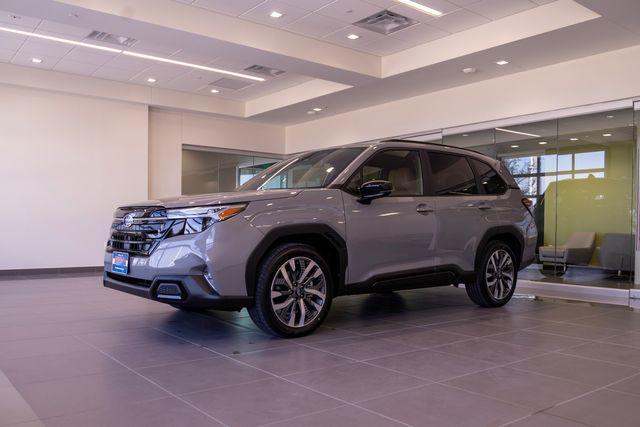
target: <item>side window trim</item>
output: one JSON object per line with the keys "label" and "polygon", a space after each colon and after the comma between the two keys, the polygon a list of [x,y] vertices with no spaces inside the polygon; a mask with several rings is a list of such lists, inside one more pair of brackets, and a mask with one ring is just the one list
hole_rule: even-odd
{"label": "side window trim", "polygon": [[[477,158],[468,157],[468,161],[476,177],[477,185],[480,192],[479,194],[482,194],[496,196],[501,196],[505,194],[511,188],[508,183],[504,180],[500,174],[496,169],[486,162]],[[481,178],[474,164],[471,159],[478,162],[483,164],[493,171],[498,179],[503,183],[504,191],[499,193],[491,194],[487,193],[483,185],[482,186]]]}
{"label": "side window trim", "polygon": [[422,180],[422,195],[390,195],[386,197],[395,197],[399,198],[412,197],[425,197],[426,195],[425,171],[422,153],[423,149],[415,148],[393,147],[389,147],[379,150],[377,150],[365,159],[362,162],[358,167],[345,181],[340,187],[342,191],[355,197],[360,196],[347,190],[348,185],[355,175],[363,173],[363,167],[372,159],[377,155],[389,151],[403,151],[414,152],[419,155]]}
{"label": "side window trim", "polygon": [[[482,186],[481,178],[474,164],[469,156],[465,156],[466,159],[474,175],[476,183],[476,187],[478,192],[478,195],[487,195],[486,191],[483,185]],[[476,160],[478,159],[473,159]]]}

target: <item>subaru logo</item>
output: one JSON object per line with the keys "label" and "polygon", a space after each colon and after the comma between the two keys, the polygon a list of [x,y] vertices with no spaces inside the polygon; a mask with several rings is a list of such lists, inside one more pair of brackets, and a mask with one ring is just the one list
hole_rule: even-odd
{"label": "subaru logo", "polygon": [[134,215],[132,214],[128,214],[124,216],[122,220],[122,224],[126,227],[130,227],[133,225],[134,221]]}

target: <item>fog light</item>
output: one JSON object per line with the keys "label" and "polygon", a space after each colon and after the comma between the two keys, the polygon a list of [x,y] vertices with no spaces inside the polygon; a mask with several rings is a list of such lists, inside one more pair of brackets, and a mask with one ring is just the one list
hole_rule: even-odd
{"label": "fog light", "polygon": [[214,282],[213,278],[211,274],[207,268],[206,267],[203,273],[203,276],[208,284],[212,289],[213,290],[217,292],[215,288]]}
{"label": "fog light", "polygon": [[165,299],[178,300],[182,299],[182,292],[180,288],[177,284],[173,283],[163,283],[158,286],[157,295],[157,299]]}

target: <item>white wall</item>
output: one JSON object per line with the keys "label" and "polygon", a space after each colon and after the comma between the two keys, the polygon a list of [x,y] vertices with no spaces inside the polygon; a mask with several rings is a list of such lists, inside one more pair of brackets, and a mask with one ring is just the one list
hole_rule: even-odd
{"label": "white wall", "polygon": [[101,265],[109,226],[114,208],[123,202],[147,199],[148,112],[145,105],[63,94],[0,85],[0,270],[7,269],[74,267]]}
{"label": "white wall", "polygon": [[183,144],[266,153],[283,154],[285,145],[285,127],[249,122],[236,119],[221,118],[209,115],[151,108],[149,114],[149,194],[151,198],[171,197],[181,194],[181,152]]}
{"label": "white wall", "polygon": [[464,125],[633,97],[640,95],[640,80],[637,76],[640,65],[640,46],[636,46],[515,74],[384,104],[287,127],[286,134],[286,152],[291,153],[317,148]]}

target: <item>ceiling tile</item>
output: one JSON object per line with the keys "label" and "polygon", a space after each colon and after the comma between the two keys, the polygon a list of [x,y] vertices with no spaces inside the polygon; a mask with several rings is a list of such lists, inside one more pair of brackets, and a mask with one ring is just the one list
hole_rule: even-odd
{"label": "ceiling tile", "polygon": [[10,49],[6,49],[0,48],[0,62],[10,62],[15,53],[15,51]]}
{"label": "ceiling tile", "polygon": [[223,78],[218,78],[210,81],[210,85],[218,88],[224,88],[234,90],[239,90],[251,86],[254,82],[246,80],[242,80],[226,77],[221,77]]}
{"label": "ceiling tile", "polygon": [[98,65],[80,62],[78,62],[64,58],[55,65],[54,70],[58,71],[84,75],[92,75],[99,67]]}
{"label": "ceiling tile", "polygon": [[382,10],[387,9],[395,5],[400,4],[395,0],[365,0],[366,2],[377,6],[381,8]]}
{"label": "ceiling tile", "polygon": [[12,35],[8,35],[7,33],[0,33],[0,49],[5,49],[16,50],[20,48],[27,38],[25,37],[16,37]]}
{"label": "ceiling tile", "polygon": [[449,33],[424,23],[421,23],[394,33],[392,37],[416,44],[420,44],[432,41],[449,35]]}
{"label": "ceiling tile", "polygon": [[93,74],[94,77],[98,77],[107,79],[112,80],[123,81],[127,81],[134,77],[136,73],[135,71],[120,68],[116,68],[105,65],[97,69]]}
{"label": "ceiling tile", "polygon": [[317,13],[339,20],[346,23],[354,23],[358,21],[382,10],[382,8],[371,4],[361,0],[336,0],[336,1],[318,10]]}
{"label": "ceiling tile", "polygon": [[470,28],[490,22],[490,20],[482,16],[464,9],[461,9],[433,20],[429,22],[429,25],[451,33],[461,32]]}
{"label": "ceiling tile", "polygon": [[310,11],[314,11],[331,3],[336,0],[282,0],[282,2]]}
{"label": "ceiling tile", "polygon": [[467,9],[493,20],[499,19],[508,16],[536,7],[536,4],[531,2],[528,0],[482,0],[466,7]]}
{"label": "ceiling tile", "polygon": [[171,46],[164,44],[153,43],[141,40],[138,40],[131,48],[131,50],[142,53],[159,56],[169,56],[177,53],[182,49],[178,46]]}
{"label": "ceiling tile", "polygon": [[101,66],[105,64],[119,54],[100,51],[97,51],[86,49],[76,47],[64,57],[65,60],[69,59],[70,60],[83,63]]}
{"label": "ceiling tile", "polygon": [[400,51],[405,50],[415,45],[410,42],[403,40],[396,39],[390,36],[387,36],[371,42],[359,48],[359,49],[367,52],[373,54],[380,56],[384,56],[399,52]]}
{"label": "ceiling tile", "polygon": [[[20,50],[14,57],[11,62],[12,63],[18,65],[30,66],[31,67],[43,69],[52,69],[55,65],[61,58],[61,56],[49,55],[41,54],[35,55],[32,53],[26,51]],[[44,61],[38,64],[32,62],[32,57],[37,57]]]}
{"label": "ceiling tile", "polygon": [[196,0],[193,5],[214,11],[236,16],[241,14],[260,4],[264,0]]}
{"label": "ceiling tile", "polygon": [[122,55],[118,55],[104,65],[110,68],[117,68],[122,70],[126,70],[134,74],[146,69],[150,66],[150,61],[132,57]]}
{"label": "ceiling tile", "polygon": [[39,39],[30,38],[24,42],[21,48],[21,51],[26,51],[33,54],[40,55],[58,56],[61,57],[65,55],[73,49],[72,45]]}
{"label": "ceiling tile", "polygon": [[199,75],[192,71],[171,80],[167,82],[161,82],[161,86],[171,89],[176,90],[192,92],[204,86],[210,82],[210,80],[204,78],[201,74]]}
{"label": "ceiling tile", "polygon": [[213,63],[217,58],[215,56],[186,51],[180,51],[169,58],[180,61],[192,63],[200,65],[207,65]]}
{"label": "ceiling tile", "polygon": [[479,2],[481,0],[448,0],[449,2],[461,7],[465,7],[471,4]]}
{"label": "ceiling tile", "polygon": [[345,23],[341,21],[318,14],[314,14],[310,14],[298,20],[284,28],[284,29],[312,37],[317,37],[321,38],[346,26]]}
{"label": "ceiling tile", "polygon": [[146,83],[146,80],[151,77],[155,78],[159,82],[167,82],[185,74],[192,69],[175,65],[156,63],[149,63],[152,65],[141,71],[135,76],[131,80]]}
{"label": "ceiling tile", "polygon": [[76,39],[83,39],[90,34],[92,30],[84,28],[66,25],[51,21],[43,20],[37,28],[36,33],[51,35],[61,37],[70,37]]}
{"label": "ceiling tile", "polygon": [[[275,27],[282,27],[295,21],[308,14],[308,11],[278,0],[268,0],[243,14],[239,16],[241,18],[253,21],[258,23]],[[269,15],[273,10],[284,14],[279,18],[273,18]]]}
{"label": "ceiling tile", "polygon": [[[380,38],[384,35],[361,28],[353,26],[347,26],[325,37],[323,40],[329,41],[350,48],[357,48]],[[355,40],[348,39],[347,36],[352,33],[361,37]]]}
{"label": "ceiling tile", "polygon": [[15,26],[25,30],[33,31],[40,23],[42,19],[25,16],[14,14],[10,12],[0,10],[0,23],[5,26]]}

